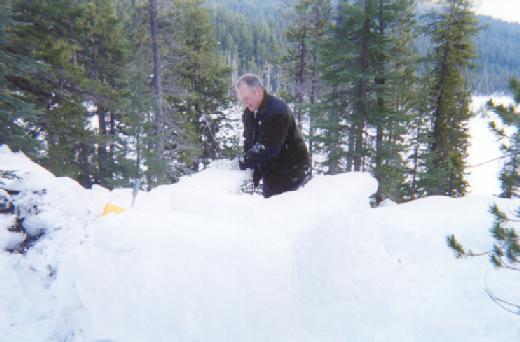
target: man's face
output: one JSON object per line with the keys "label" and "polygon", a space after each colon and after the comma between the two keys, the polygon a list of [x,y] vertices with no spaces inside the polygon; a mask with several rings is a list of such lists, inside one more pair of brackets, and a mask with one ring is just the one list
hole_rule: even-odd
{"label": "man's face", "polygon": [[262,88],[257,88],[253,89],[249,88],[245,82],[240,84],[237,88],[237,95],[240,102],[244,105],[251,111],[256,111],[260,105],[262,94]]}

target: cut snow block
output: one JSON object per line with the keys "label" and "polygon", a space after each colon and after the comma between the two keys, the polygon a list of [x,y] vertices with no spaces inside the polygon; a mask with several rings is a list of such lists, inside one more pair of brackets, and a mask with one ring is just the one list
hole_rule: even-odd
{"label": "cut snow block", "polygon": [[122,208],[111,203],[107,203],[104,208],[102,215],[102,216],[106,216],[109,214],[113,213],[117,214],[121,213],[125,211],[126,210]]}

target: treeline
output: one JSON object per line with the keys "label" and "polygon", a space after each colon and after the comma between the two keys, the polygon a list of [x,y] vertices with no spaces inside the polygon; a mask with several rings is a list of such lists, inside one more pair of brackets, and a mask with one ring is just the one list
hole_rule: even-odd
{"label": "treeline", "polygon": [[[232,81],[243,72],[252,71],[262,75],[268,89],[291,102],[300,125],[307,135],[315,172],[331,174],[354,171],[369,171],[380,181],[374,204],[384,200],[405,201],[427,195],[462,196],[467,190],[465,161],[468,142],[467,122],[470,116],[471,82],[464,76],[476,56],[473,41],[478,32],[478,24],[469,0],[446,0],[418,20],[414,0],[373,0],[339,1],[333,5],[329,0],[298,0],[291,9],[283,1],[275,14],[271,9],[275,2],[230,1],[205,4],[200,0],[64,0],[49,2],[32,0],[11,0],[0,9],[0,66],[1,110],[0,143],[23,150],[56,174],[74,178],[87,188],[96,183],[107,187],[126,186],[138,178],[148,187],[176,181],[182,175],[194,172],[214,158],[236,156],[240,137],[224,134],[232,123],[224,113],[233,103]],[[420,55],[414,45],[417,38],[430,42],[426,52]],[[280,25],[280,12],[287,16]]]}
{"label": "treeline", "polygon": [[213,26],[213,15],[200,0],[145,1],[135,0],[10,0],[0,5],[0,144],[8,144],[15,150],[23,150],[57,175],[72,177],[88,188],[94,183],[109,187],[127,185],[139,178],[149,187],[164,183],[175,182],[181,175],[195,171],[209,159],[234,153],[230,144],[215,139],[220,128],[224,126],[222,110],[229,104],[230,69],[217,51],[218,44]]}
{"label": "treeline", "polygon": [[[367,171],[372,173],[380,184],[373,200],[376,204],[387,198],[396,201],[404,201],[427,195],[463,196],[469,187],[465,177],[465,160],[467,155],[468,137],[467,121],[470,117],[471,85],[464,75],[476,55],[473,40],[478,32],[478,25],[469,0],[446,0],[422,17],[422,23],[417,23],[415,4],[413,0],[374,0],[340,1],[334,9],[328,0],[298,0],[295,6],[296,16],[288,32],[290,47],[287,60],[291,82],[291,93],[297,115],[302,125],[309,127],[308,135],[316,171],[331,174],[354,171]],[[413,42],[420,33],[431,43],[426,55],[417,55]]]}
{"label": "treeline", "polygon": [[226,58],[227,63],[232,69],[232,80],[236,81],[238,76],[246,72],[253,72],[262,77],[266,86],[270,91],[278,93],[282,90],[287,81],[281,62],[287,51],[287,41],[285,34],[287,27],[287,18],[293,13],[292,0],[280,1],[243,1],[229,0],[225,1],[209,0],[214,16],[215,29],[219,45],[219,50]]}
{"label": "treeline", "polygon": [[511,93],[509,86],[509,79],[512,77],[520,78],[520,41],[520,24],[507,22],[484,16],[479,16],[479,25],[483,28],[475,39],[475,43],[479,57],[475,63],[477,67],[472,70],[470,75],[475,93],[488,95],[497,92]]}
{"label": "treeline", "polygon": [[[253,71],[271,81],[269,85],[273,91],[282,92],[285,88],[287,74],[279,64],[288,48],[288,43],[285,34],[294,15],[293,8],[296,0],[272,1],[261,2],[229,0],[224,1],[208,0],[214,8],[219,8],[216,12],[216,29],[222,51],[237,51],[232,46],[238,46],[240,53],[228,53],[229,65],[234,65],[240,72]],[[511,93],[507,83],[510,77],[520,77],[520,59],[516,58],[520,52],[520,24],[507,22],[486,16],[478,15],[478,25],[481,29],[475,38],[475,45],[478,57],[474,61],[474,66],[466,71],[472,85],[472,91],[476,94],[489,95],[498,92]],[[419,25],[425,25],[423,13],[432,10],[433,2],[417,1],[416,20]],[[419,54],[425,54],[431,45],[428,39],[418,34],[414,38],[414,49]],[[250,47],[256,39],[266,48],[257,53]],[[330,5],[335,9],[341,1],[333,0]]]}

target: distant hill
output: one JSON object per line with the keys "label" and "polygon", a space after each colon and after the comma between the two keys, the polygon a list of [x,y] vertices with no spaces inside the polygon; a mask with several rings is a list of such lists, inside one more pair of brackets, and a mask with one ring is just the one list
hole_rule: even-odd
{"label": "distant hill", "polygon": [[[276,63],[286,50],[287,44],[284,33],[290,23],[292,10],[295,0],[268,0],[264,1],[248,0],[207,0],[208,4],[214,9],[216,14],[217,34],[223,50],[231,49],[242,52],[239,70],[262,70],[265,63]],[[479,56],[475,61],[476,67],[468,73],[472,81],[474,93],[479,94],[491,94],[497,92],[508,92],[508,83],[510,78],[514,76],[520,78],[520,24],[507,22],[487,16],[478,16],[482,29],[475,41],[477,52]],[[418,13],[423,12],[433,5],[421,0],[418,6]],[[424,39],[418,39],[418,51],[425,52],[427,44]]]}
{"label": "distant hill", "polygon": [[479,58],[476,62],[477,67],[472,73],[472,80],[474,89],[476,93],[485,94],[490,94],[497,91],[502,92],[507,91],[509,79],[513,76],[520,78],[520,24],[507,22],[499,20],[486,16],[479,16],[479,21],[484,27],[475,41]]}

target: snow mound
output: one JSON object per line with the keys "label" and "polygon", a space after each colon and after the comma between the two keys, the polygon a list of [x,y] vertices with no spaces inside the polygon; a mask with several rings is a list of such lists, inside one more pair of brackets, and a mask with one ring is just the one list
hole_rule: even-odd
{"label": "snow mound", "polygon": [[[240,193],[240,185],[249,175],[228,161],[217,161],[204,171],[182,179],[179,183],[139,193],[134,207],[117,215],[100,216],[104,204],[110,200],[129,209],[131,190],[125,189],[109,192],[101,188],[86,191],[70,180],[56,178],[20,154],[14,154],[4,147],[0,151],[0,164],[24,174],[19,189],[46,188],[47,192],[42,198],[46,221],[37,224],[53,227],[26,255],[0,253],[0,330],[6,341],[401,341],[517,341],[520,336],[516,318],[491,302],[484,292],[484,280],[501,295],[514,301],[518,276],[491,271],[486,259],[456,260],[446,246],[445,236],[454,232],[464,244],[476,248],[489,248],[488,228],[492,222],[486,208],[495,198],[472,196],[460,199],[433,197],[401,205],[391,204],[373,210],[369,205],[369,196],[376,191],[377,182],[366,173],[358,173],[315,177],[301,190],[266,199],[260,196]],[[518,201],[499,200],[499,205],[510,209],[520,205]]]}

